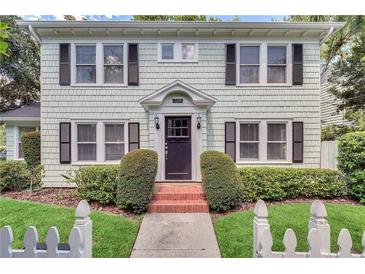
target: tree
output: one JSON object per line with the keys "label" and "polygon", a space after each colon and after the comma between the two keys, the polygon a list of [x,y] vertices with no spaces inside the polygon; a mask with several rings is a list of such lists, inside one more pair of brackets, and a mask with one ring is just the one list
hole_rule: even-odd
{"label": "tree", "polygon": [[220,21],[222,20],[216,17],[209,17],[209,18],[205,15],[133,15],[132,20],[135,21]]}
{"label": "tree", "polygon": [[0,21],[0,62],[3,55],[4,56],[8,56],[7,52],[8,44],[6,41],[8,37],[8,31],[9,27],[8,24],[5,23]]}
{"label": "tree", "polygon": [[0,88],[1,92],[0,101],[0,111],[8,110],[20,105],[30,103],[39,99],[40,83],[39,84],[40,70],[40,47],[33,37],[24,29],[16,24],[16,20],[22,19],[17,16],[0,16],[0,21],[9,25],[7,42],[9,46],[7,50],[8,56],[3,56],[1,61],[0,72]]}
{"label": "tree", "polygon": [[75,21],[76,19],[76,17],[72,15],[64,15],[64,19],[68,21]]}
{"label": "tree", "polygon": [[169,21],[171,20],[171,16],[167,15],[133,15],[132,20],[135,21]]}

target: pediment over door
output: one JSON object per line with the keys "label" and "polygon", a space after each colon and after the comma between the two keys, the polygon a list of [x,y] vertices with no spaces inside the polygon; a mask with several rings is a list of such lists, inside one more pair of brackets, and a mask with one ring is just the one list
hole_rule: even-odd
{"label": "pediment over door", "polygon": [[185,95],[189,97],[191,101],[194,106],[209,108],[216,103],[217,100],[213,97],[178,80],[171,83],[143,98],[138,101],[147,111],[152,107],[157,107],[162,105],[166,97],[172,94],[177,93]]}

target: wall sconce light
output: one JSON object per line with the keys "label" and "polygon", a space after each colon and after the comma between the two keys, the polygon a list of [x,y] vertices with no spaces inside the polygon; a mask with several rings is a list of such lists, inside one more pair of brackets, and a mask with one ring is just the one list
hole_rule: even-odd
{"label": "wall sconce light", "polygon": [[159,118],[156,113],[154,118],[155,122],[155,126],[157,130],[160,128],[159,122]]}
{"label": "wall sconce light", "polygon": [[197,129],[200,129],[201,127],[201,118],[200,113],[197,118]]}

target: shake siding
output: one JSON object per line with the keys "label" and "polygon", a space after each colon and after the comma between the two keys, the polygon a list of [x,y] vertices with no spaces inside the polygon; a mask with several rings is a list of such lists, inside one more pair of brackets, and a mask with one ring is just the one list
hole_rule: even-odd
{"label": "shake siding", "polygon": [[59,122],[66,122],[72,119],[128,119],[132,122],[140,122],[140,134],[141,148],[154,148],[154,129],[153,112],[147,113],[137,101],[147,95],[176,80],[180,80],[216,98],[217,102],[207,113],[207,118],[203,117],[202,125],[203,139],[203,150],[210,149],[224,151],[224,122],[235,119],[263,118],[262,119],[278,118],[304,122],[304,163],[297,166],[314,167],[320,167],[320,99],[319,80],[320,73],[319,42],[304,43],[304,85],[288,87],[247,87],[225,86],[225,43],[216,43],[198,42],[198,63],[157,63],[157,42],[139,43],[139,56],[140,84],[136,87],[72,87],[58,86],[58,44],[45,42],[42,47],[42,160],[46,171],[45,184],[49,186],[67,186],[60,175],[65,173],[76,167],[71,165],[59,165]]}
{"label": "shake siding", "polygon": [[325,84],[321,86],[321,91],[320,95],[321,101],[321,121],[322,127],[325,126],[333,124],[341,124],[346,123],[345,116],[344,118],[345,112],[343,111],[337,111],[337,104],[341,101],[334,96],[334,95],[329,92],[330,86],[329,84]]}

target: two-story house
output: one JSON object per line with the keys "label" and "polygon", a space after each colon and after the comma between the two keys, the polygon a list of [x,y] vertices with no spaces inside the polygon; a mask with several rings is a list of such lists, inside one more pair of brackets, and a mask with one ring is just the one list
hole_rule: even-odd
{"label": "two-story house", "polygon": [[[177,180],[192,181],[200,180],[199,158],[202,151],[209,150],[226,151],[238,165],[265,165],[307,167],[320,167],[320,44],[343,25],[342,23],[285,23],[207,22],[154,22],[22,21],[18,24],[27,27],[29,31],[41,44],[41,85],[40,124],[27,124],[8,113],[0,114],[1,119],[8,122],[8,158],[21,158],[19,136],[25,127],[40,126],[42,134],[42,162],[45,168],[45,186],[68,186],[61,175],[79,166],[118,163],[126,152],[139,148],[149,148],[157,151],[159,158],[157,181]],[[30,106],[22,108],[23,113]]]}

